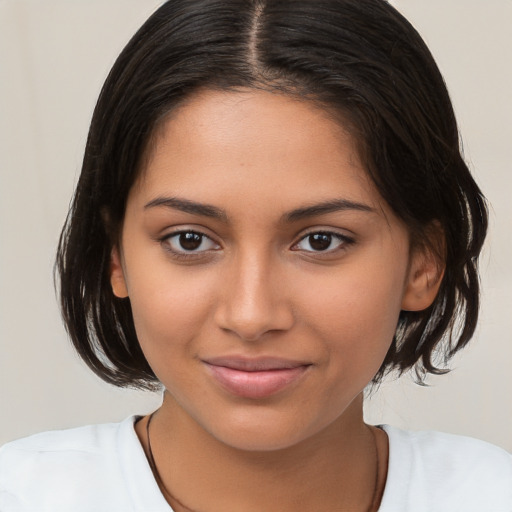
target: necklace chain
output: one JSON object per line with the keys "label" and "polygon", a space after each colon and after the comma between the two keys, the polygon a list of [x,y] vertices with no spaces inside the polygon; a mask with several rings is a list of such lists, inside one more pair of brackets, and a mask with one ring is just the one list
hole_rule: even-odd
{"label": "necklace chain", "polygon": [[146,430],[148,449],[149,460],[150,466],[152,470],[161,489],[168,500],[171,500],[176,503],[187,512],[199,512],[191,509],[185,505],[170,493],[162,479],[158,470],[154,457],[151,444],[150,431],[150,425],[154,415],[156,415],[154,411],[149,417],[146,426]]}
{"label": "necklace chain", "polygon": [[[176,503],[187,512],[199,512],[191,509],[185,505],[172,494],[168,490],[161,477],[155,462],[151,444],[150,431],[150,425],[155,413],[154,411],[149,417],[146,426],[146,430],[148,449],[148,453],[150,466],[161,489],[166,497]],[[376,466],[374,487],[372,499],[370,506],[367,512],[373,512],[377,510],[378,493],[380,469],[380,459],[376,436],[372,428],[370,428],[374,441]]]}

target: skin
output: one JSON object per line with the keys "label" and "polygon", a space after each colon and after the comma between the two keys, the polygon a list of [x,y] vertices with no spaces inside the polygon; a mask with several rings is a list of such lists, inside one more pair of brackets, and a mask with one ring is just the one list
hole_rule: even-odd
{"label": "skin", "polygon": [[[151,441],[158,470],[167,489],[190,509],[203,512],[292,511],[369,510],[377,476],[379,500],[386,482],[387,440],[384,432],[364,424],[362,413],[362,392],[378,370],[392,341],[400,309],[422,310],[434,300],[440,279],[437,262],[427,253],[411,250],[407,228],[392,212],[367,177],[350,134],[313,104],[266,92],[249,90],[241,92],[202,91],[173,113],[159,129],[147,166],[129,194],[120,247],[112,250],[111,283],[117,297],[130,297],[138,337],[146,358],[165,388],[164,401],[151,423]],[[235,355],[250,358],[268,356],[303,362],[308,365],[302,376],[275,394],[258,399],[237,396],[220,386],[203,361],[216,357]],[[215,207],[217,218],[171,202],[161,204],[164,197]],[[176,232],[200,233],[198,249],[185,251]],[[297,214],[298,209],[341,200],[345,208]],[[135,426],[146,451],[146,417]],[[322,250],[312,244],[312,234],[321,232],[326,236]],[[165,496],[177,512],[184,509],[171,496]]]}

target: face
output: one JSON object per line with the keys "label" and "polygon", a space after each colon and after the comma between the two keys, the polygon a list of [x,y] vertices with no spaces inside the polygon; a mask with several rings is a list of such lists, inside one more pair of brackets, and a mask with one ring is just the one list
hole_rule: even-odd
{"label": "face", "polygon": [[120,248],[113,253],[111,278],[114,292],[119,297],[129,296],[139,341],[148,361],[165,388],[174,409],[210,435],[231,446],[247,449],[278,449],[298,443],[343,420],[354,401],[377,372],[390,345],[401,308],[422,309],[422,271],[410,257],[408,230],[393,214],[368,179],[349,134],[313,104],[265,92],[203,92],[173,113],[159,132],[149,163],[129,195]]}

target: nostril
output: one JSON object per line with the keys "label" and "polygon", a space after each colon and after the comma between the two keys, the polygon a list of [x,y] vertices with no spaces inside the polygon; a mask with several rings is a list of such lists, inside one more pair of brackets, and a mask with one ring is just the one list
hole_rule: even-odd
{"label": "nostril", "polygon": [[239,252],[226,270],[222,291],[216,306],[215,319],[219,327],[226,331],[234,332],[240,339],[247,341],[257,341],[267,333],[288,330],[293,324],[293,316],[290,305],[285,292],[287,287],[282,286],[282,280],[276,279],[280,268],[278,263],[270,258],[268,251],[263,252],[254,247],[250,248],[246,247]]}
{"label": "nostril", "polygon": [[275,333],[288,330],[293,324],[293,316],[291,310],[283,304],[269,303],[262,305],[257,305],[253,303],[239,304],[227,304],[217,309],[216,320],[218,326],[223,330],[235,333],[242,340],[251,342],[256,341],[271,332]]}

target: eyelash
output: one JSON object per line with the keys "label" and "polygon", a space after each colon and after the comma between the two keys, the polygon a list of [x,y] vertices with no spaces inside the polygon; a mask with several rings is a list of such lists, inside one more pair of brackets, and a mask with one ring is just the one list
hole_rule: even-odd
{"label": "eyelash", "polygon": [[[212,251],[216,251],[221,247],[212,238],[202,232],[189,229],[174,232],[164,237],[159,240],[164,247],[164,249],[172,254],[174,258],[182,260],[197,259]],[[354,239],[336,232],[324,230],[310,232],[301,237],[291,248],[292,251],[303,251],[310,254],[321,255],[330,255],[345,250],[351,245],[355,243]],[[301,243],[316,236],[317,237],[328,237],[329,245],[327,249],[323,250],[306,250],[297,248]],[[172,247],[172,240],[177,239],[179,243],[183,241],[179,238],[184,235],[189,235],[199,238],[199,247],[188,251],[182,247],[180,251]],[[204,241],[208,241],[215,247],[200,251],[196,251],[206,242]],[[328,248],[335,239],[339,242],[338,246],[334,249]],[[311,248],[311,239],[309,244]]]}
{"label": "eyelash", "polygon": [[[185,260],[204,256],[204,253],[217,250],[220,246],[207,235],[201,232],[189,229],[174,232],[160,239],[160,243],[163,245],[165,250],[169,252],[177,259]],[[187,251],[186,249],[179,250],[173,249],[171,244],[173,239],[177,239],[179,244],[182,241],[178,239],[184,235],[191,235],[200,238],[200,243],[198,249],[207,240],[216,247],[212,249],[202,250],[204,251],[191,250]]]}
{"label": "eyelash", "polygon": [[[310,250],[305,252],[312,254],[319,255],[324,255],[336,253],[340,251],[346,250],[349,246],[355,243],[354,239],[336,232],[324,230],[317,231],[312,231],[308,233],[301,237],[299,241],[292,246],[292,250],[298,251],[302,249],[294,249],[301,243],[315,236],[330,237],[329,244],[330,246],[335,239],[339,242],[339,246],[333,249],[319,250]],[[311,247],[311,240],[309,243]]]}

